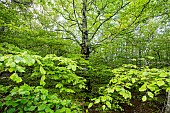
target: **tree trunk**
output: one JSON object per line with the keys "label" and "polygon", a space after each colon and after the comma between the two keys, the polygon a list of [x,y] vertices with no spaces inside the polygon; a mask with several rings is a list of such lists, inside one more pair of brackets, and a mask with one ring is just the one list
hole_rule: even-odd
{"label": "tree trunk", "polygon": [[81,53],[85,59],[88,59],[90,53],[89,48],[88,32],[87,27],[87,18],[86,14],[87,10],[87,0],[82,0],[83,5],[82,12],[82,38],[81,49]]}
{"label": "tree trunk", "polygon": [[[81,50],[81,54],[82,54],[84,59],[88,60],[90,54],[89,47],[88,31],[87,26],[87,14],[86,16],[87,10],[87,0],[82,0],[82,6],[83,4],[82,11],[82,37]],[[89,77],[87,75],[89,74],[85,75],[88,77],[85,77],[87,81],[86,83],[86,87],[87,89],[85,91],[86,94],[85,101],[88,102],[90,101],[90,96],[89,96],[91,93],[91,81]],[[88,69],[87,70],[88,72]]]}
{"label": "tree trunk", "polygon": [[170,113],[170,91],[168,91],[167,101],[166,110],[165,108],[165,113]]}

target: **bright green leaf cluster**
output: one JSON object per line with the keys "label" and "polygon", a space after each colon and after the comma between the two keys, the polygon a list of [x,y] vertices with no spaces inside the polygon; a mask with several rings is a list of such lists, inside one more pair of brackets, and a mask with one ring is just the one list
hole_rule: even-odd
{"label": "bright green leaf cluster", "polygon": [[71,100],[61,99],[56,95],[58,94],[49,94],[47,89],[43,89],[45,88],[41,87],[42,86],[32,87],[26,84],[23,85],[19,87],[15,87],[11,90],[9,95],[5,96],[7,97],[3,99],[4,100],[0,99],[3,103],[0,107],[2,107],[6,106],[4,110],[7,112],[17,112],[21,113],[28,112],[39,112],[54,113],[58,112],[63,113],[67,112],[70,113],[81,113],[81,110],[77,104],[72,102]]}

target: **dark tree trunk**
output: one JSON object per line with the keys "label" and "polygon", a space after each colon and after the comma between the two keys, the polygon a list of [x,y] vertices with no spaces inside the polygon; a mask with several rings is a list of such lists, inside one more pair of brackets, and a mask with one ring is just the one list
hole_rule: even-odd
{"label": "dark tree trunk", "polygon": [[[87,26],[87,14],[86,16],[87,10],[87,0],[82,0],[82,6],[83,4],[82,11],[82,35],[81,50],[81,54],[82,54],[84,59],[88,60],[90,54],[89,47],[88,31]],[[89,96],[91,93],[91,81],[89,77],[87,75],[89,74],[85,75],[88,77],[85,77],[87,81],[86,83],[86,87],[87,89],[85,91],[86,94],[85,101],[88,101],[86,102],[90,101],[90,97]]]}
{"label": "dark tree trunk", "polygon": [[87,0],[82,0],[83,7],[82,10],[82,38],[81,49],[81,53],[85,59],[88,59],[90,53],[89,48],[89,41],[88,37],[87,22],[87,18],[86,14],[87,10]]}

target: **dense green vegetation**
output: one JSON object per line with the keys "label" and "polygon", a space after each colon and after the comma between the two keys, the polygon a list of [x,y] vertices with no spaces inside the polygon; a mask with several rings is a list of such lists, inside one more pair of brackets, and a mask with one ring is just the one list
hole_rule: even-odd
{"label": "dense green vegetation", "polygon": [[1,0],[0,3],[0,90],[0,112],[5,113],[96,113],[104,113],[108,112],[119,113],[170,113],[170,52],[170,1],[168,0],[55,0]]}

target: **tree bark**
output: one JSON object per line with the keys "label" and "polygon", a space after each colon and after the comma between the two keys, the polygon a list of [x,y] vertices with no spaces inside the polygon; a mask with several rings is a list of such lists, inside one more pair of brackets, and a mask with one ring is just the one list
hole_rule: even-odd
{"label": "tree bark", "polygon": [[[87,17],[86,12],[87,14],[87,0],[82,0],[82,6],[83,4],[82,11],[82,41],[80,45],[81,45],[81,54],[82,54],[84,59],[88,60],[90,54],[89,47],[88,31],[87,26]],[[90,96],[89,96],[91,93],[91,81],[89,77],[85,77],[87,81],[86,84],[87,89],[85,91],[86,94],[85,101],[88,102],[90,101]]]}
{"label": "tree bark", "polygon": [[170,113],[170,91],[168,91],[167,101],[166,110],[165,108],[165,113]]}
{"label": "tree bark", "polygon": [[89,41],[88,37],[87,22],[87,18],[86,14],[87,10],[87,0],[82,0],[82,6],[83,4],[82,11],[82,38],[81,49],[81,53],[85,59],[88,59],[90,53],[89,48]]}

